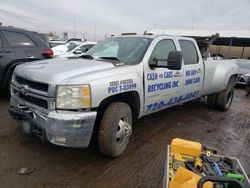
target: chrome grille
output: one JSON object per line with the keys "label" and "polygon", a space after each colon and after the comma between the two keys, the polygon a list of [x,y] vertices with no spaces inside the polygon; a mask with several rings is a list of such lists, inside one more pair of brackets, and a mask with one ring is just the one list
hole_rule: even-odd
{"label": "chrome grille", "polygon": [[23,78],[19,76],[15,76],[15,79],[17,83],[29,86],[30,88],[38,90],[45,92],[48,92],[48,89],[49,85],[44,83],[33,81]]}
{"label": "chrome grille", "polygon": [[238,82],[245,82],[245,79],[243,77],[239,77],[238,80]]}
{"label": "chrome grille", "polygon": [[20,93],[19,96],[20,98],[30,103],[46,109],[48,109],[48,101],[43,99],[37,98],[32,96],[24,95]]}

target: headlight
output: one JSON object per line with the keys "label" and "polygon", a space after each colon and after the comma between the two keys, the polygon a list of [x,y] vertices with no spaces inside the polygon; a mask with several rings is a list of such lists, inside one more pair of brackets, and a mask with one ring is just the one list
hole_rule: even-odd
{"label": "headlight", "polygon": [[56,103],[56,108],[59,109],[80,109],[89,108],[91,105],[91,95],[90,86],[88,85],[73,85],[69,86],[58,86],[57,90]]}

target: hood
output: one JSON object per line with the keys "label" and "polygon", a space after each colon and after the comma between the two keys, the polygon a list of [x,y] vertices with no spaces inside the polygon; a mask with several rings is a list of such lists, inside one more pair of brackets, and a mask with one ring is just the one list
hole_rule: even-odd
{"label": "hood", "polygon": [[239,68],[239,74],[243,74],[244,75],[250,73],[250,69],[247,69]]}
{"label": "hood", "polygon": [[82,74],[86,75],[90,73],[97,72],[105,70],[109,70],[115,68],[115,66],[111,63],[95,60],[90,60],[78,58],[57,58],[59,59],[45,60],[28,63],[23,64],[16,67],[15,72],[17,74],[27,79],[28,79],[54,84],[65,84],[71,80],[71,78],[72,78],[78,75],[82,75]]}

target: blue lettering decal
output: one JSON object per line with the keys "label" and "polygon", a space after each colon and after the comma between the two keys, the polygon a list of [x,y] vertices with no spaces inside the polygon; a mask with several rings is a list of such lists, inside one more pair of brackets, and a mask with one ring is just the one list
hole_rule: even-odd
{"label": "blue lettering decal", "polygon": [[118,86],[114,86],[112,87],[108,87],[108,93],[114,93],[118,92]]}
{"label": "blue lettering decal", "polygon": [[156,73],[148,73],[147,76],[147,80],[157,80],[158,78],[158,74]]}
{"label": "blue lettering decal", "polygon": [[164,72],[164,78],[172,78],[173,76],[173,72],[171,71],[167,71],[169,72]]}
{"label": "blue lettering decal", "polygon": [[189,85],[193,83],[193,79],[192,78],[190,79],[185,80],[185,85]]}
{"label": "blue lettering decal", "polygon": [[178,87],[178,85],[179,81],[173,81],[172,84],[172,88],[174,88]]}
{"label": "blue lettering decal", "polygon": [[148,104],[146,107],[146,112],[151,112],[161,109],[165,107],[169,107],[177,104],[180,103],[187,101],[191,99],[197,98],[199,95],[199,91],[195,91],[195,92],[188,93],[184,96],[182,95],[178,97],[175,97],[171,98],[167,101],[166,102],[162,101],[151,104]]}

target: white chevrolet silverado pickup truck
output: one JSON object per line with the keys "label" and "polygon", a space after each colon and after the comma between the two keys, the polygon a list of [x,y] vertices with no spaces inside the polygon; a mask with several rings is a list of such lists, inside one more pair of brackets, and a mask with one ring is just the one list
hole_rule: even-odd
{"label": "white chevrolet silverado pickup truck", "polygon": [[111,37],[100,42],[80,58],[72,58],[45,60],[21,65],[16,67],[11,81],[11,100],[8,109],[13,118],[20,120],[22,129],[25,133],[35,134],[44,140],[47,140],[54,144],[62,146],[83,148],[89,145],[93,132],[97,133],[95,137],[98,141],[100,151],[107,156],[117,157],[125,151],[132,131],[132,123],[137,119],[149,114],[202,97],[207,96],[208,106],[223,110],[229,109],[233,98],[233,88],[238,76],[238,66],[229,60],[203,61],[195,40],[189,38],[163,35],[155,36],[143,35],[141,36],[129,36]]}

